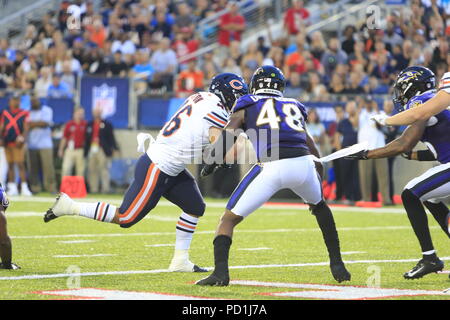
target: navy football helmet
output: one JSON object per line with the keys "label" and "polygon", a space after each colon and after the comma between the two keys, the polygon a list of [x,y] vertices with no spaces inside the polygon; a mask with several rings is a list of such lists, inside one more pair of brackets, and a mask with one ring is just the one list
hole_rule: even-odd
{"label": "navy football helmet", "polygon": [[394,94],[393,101],[395,107],[399,112],[404,111],[405,106],[410,100],[412,98],[417,95],[433,89],[436,87],[436,79],[435,75],[432,71],[425,67],[419,66],[413,66],[405,69],[401,71],[396,80],[394,84]]}
{"label": "navy football helmet", "polygon": [[285,78],[281,70],[276,67],[272,66],[262,66],[257,69],[254,73],[251,80],[250,87],[250,93],[255,95],[260,94],[266,94],[273,95],[282,96],[285,88],[286,82]]}
{"label": "navy football helmet", "polygon": [[219,97],[225,107],[230,111],[233,107],[237,99],[242,96],[248,94],[248,87],[244,80],[241,76],[231,73],[222,73],[215,76],[212,80],[209,89],[210,92],[213,93]]}

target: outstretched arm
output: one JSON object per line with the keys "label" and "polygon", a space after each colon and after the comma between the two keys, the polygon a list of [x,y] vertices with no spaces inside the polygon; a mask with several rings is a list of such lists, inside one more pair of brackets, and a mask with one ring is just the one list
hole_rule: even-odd
{"label": "outstretched arm", "polygon": [[407,128],[400,137],[388,144],[383,147],[368,151],[367,156],[368,159],[372,159],[389,157],[401,154],[407,152],[411,151],[419,141],[422,136],[425,129],[427,121],[421,121],[415,123]]}
{"label": "outstretched arm", "polygon": [[407,125],[420,121],[428,119],[432,116],[437,114],[450,106],[450,94],[443,90],[440,90],[434,97],[427,101],[419,107],[407,110],[399,113],[391,117],[385,118],[385,125],[393,125],[398,126],[403,125]]}

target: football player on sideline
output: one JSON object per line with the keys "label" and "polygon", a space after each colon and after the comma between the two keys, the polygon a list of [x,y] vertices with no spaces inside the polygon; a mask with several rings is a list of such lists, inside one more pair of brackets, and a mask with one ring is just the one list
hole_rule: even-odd
{"label": "football player on sideline", "polygon": [[222,73],[213,78],[208,92],[201,92],[191,95],[161,130],[156,140],[151,142],[147,151],[137,162],[135,170],[135,178],[126,193],[123,202],[119,208],[104,202],[86,203],[73,201],[68,195],[63,193],[58,197],[52,208],[48,210],[43,220],[47,222],[63,215],[77,215],[86,217],[94,220],[118,224],[124,228],[129,228],[145,217],[157,204],[162,196],[176,205],[183,211],[176,226],[176,240],[174,256],[169,267],[169,271],[188,272],[203,272],[208,271],[190,263],[188,250],[199,219],[205,212],[205,203],[194,178],[186,168],[186,164],[201,162],[203,149],[220,135],[229,118],[229,111],[240,96],[247,94],[248,88],[244,81],[240,76],[230,73]]}
{"label": "football player on sideline", "polygon": [[[446,72],[443,76],[440,82],[438,93],[433,97],[421,105],[420,109],[408,110],[390,117],[384,114],[376,115],[372,118],[381,125],[394,126],[409,125],[421,120],[426,120],[450,107],[450,72]],[[406,86],[404,90],[408,90]]]}
{"label": "football player on sideline", "polygon": [[[346,269],[341,257],[339,239],[332,213],[323,199],[321,187],[322,166],[314,163],[311,154],[320,157],[313,140],[307,132],[305,127],[306,111],[304,106],[296,100],[283,97],[285,79],[278,67],[264,66],[256,70],[251,80],[250,89],[251,94],[241,97],[233,108],[229,123],[207,157],[215,162],[202,168],[202,177],[210,174],[216,165],[222,161],[221,156],[216,156],[214,149],[222,151],[221,155],[227,154],[230,144],[226,143],[229,136],[234,140],[240,129],[245,129],[257,153],[258,161],[241,181],[231,196],[217,228],[214,242],[214,250],[215,270],[210,276],[196,282],[197,285],[210,285],[225,286],[229,284],[229,274],[228,261],[233,232],[236,225],[266,202],[280,189],[290,189],[310,205],[310,210],[316,218],[322,233],[329,255],[332,275],[338,282],[350,280],[351,276]],[[278,135],[279,139],[263,140],[266,133],[270,135]]]}
{"label": "football player on sideline", "polygon": [[[384,147],[372,150],[365,150],[349,156],[347,158],[363,160],[390,157],[401,154],[407,159],[422,161],[439,161],[441,165],[431,168],[423,174],[411,180],[405,187],[402,193],[402,200],[412,227],[419,241],[423,256],[414,268],[404,274],[404,279],[419,279],[429,273],[441,271],[445,264],[439,259],[434,248],[429,230],[427,216],[423,205],[425,205],[446,234],[450,237],[447,224],[450,217],[448,207],[440,200],[450,195],[450,110],[444,110],[429,119],[418,121],[408,127],[401,136]],[[413,66],[405,69],[399,74],[394,85],[394,104],[399,112],[408,112],[406,110],[418,110],[422,108],[422,104],[431,99],[435,96],[435,76],[433,72],[425,67]],[[428,150],[411,151],[420,140],[428,146]]]}
{"label": "football player on sideline", "polygon": [[12,247],[11,240],[8,234],[7,229],[7,221],[5,213],[9,205],[9,202],[1,184],[0,185],[0,259],[1,257],[0,269],[11,269],[13,270],[20,269],[20,267],[12,262]]}

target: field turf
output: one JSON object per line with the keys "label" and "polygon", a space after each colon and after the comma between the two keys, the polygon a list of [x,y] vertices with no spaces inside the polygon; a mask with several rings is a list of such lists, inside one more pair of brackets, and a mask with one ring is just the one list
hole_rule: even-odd
{"label": "field turf", "polygon": [[[13,261],[22,266],[21,271],[0,270],[0,299],[71,299],[72,295],[55,295],[54,291],[80,288],[97,288],[118,294],[115,298],[126,298],[123,291],[149,292],[183,296],[249,300],[280,299],[305,299],[295,293],[313,290],[306,288],[296,288],[296,284],[320,284],[336,286],[374,287],[409,290],[400,296],[382,295],[382,299],[449,299],[450,295],[437,294],[450,287],[449,274],[443,273],[429,275],[420,280],[408,281],[403,279],[402,274],[412,268],[421,256],[419,247],[406,215],[400,206],[381,209],[340,208],[333,210],[347,267],[352,274],[352,281],[340,284],[333,280],[327,264],[328,258],[321,234],[314,218],[306,208],[286,205],[270,205],[260,209],[242,222],[236,229],[230,254],[231,278],[236,281],[227,287],[200,287],[192,284],[206,275],[193,273],[167,273],[166,269],[170,262],[174,248],[175,234],[175,225],[180,213],[179,209],[163,201],[142,221],[130,229],[123,229],[115,225],[98,222],[79,217],[63,217],[44,224],[42,217],[53,201],[50,195],[31,198],[12,198],[10,207],[7,212],[9,232],[13,242]],[[212,243],[216,226],[226,202],[208,199],[207,213],[200,221],[191,246],[191,260],[200,266],[213,267],[213,250]],[[439,255],[443,259],[450,259],[449,239],[439,228],[436,222],[429,216],[432,236]],[[120,204],[120,196],[91,196],[82,201],[108,200],[115,204]],[[348,296],[331,296],[326,298],[344,298]],[[363,294],[352,298],[369,298]]]}

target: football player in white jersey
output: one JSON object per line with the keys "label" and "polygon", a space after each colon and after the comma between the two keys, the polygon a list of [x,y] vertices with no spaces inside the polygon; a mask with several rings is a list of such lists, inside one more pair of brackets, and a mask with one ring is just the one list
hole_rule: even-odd
{"label": "football player in white jersey", "polygon": [[450,72],[448,72],[443,75],[439,85],[439,90],[437,94],[418,108],[407,110],[390,117],[384,114],[375,115],[372,119],[381,125],[394,126],[409,125],[419,121],[426,120],[450,107]]}
{"label": "football player in white jersey", "polygon": [[[104,202],[85,203],[72,200],[68,195],[61,193],[52,207],[44,216],[44,221],[47,222],[64,215],[77,215],[86,217],[94,220],[118,224],[124,228],[129,228],[145,217],[157,204],[162,196],[176,205],[183,211],[176,225],[176,239],[174,256],[169,267],[169,271],[185,272],[205,272],[206,270],[197,266],[190,262],[188,250],[199,218],[204,214],[205,204],[194,177],[186,170],[186,165],[192,163],[201,163],[203,149],[218,137],[228,121],[229,113],[237,98],[248,93],[248,87],[240,76],[230,73],[222,73],[213,78],[208,92],[200,92],[190,96],[161,130],[156,140],[151,142],[147,151],[137,162],[135,170],[135,178],[126,193],[120,208]],[[144,142],[140,141],[141,150]]]}

